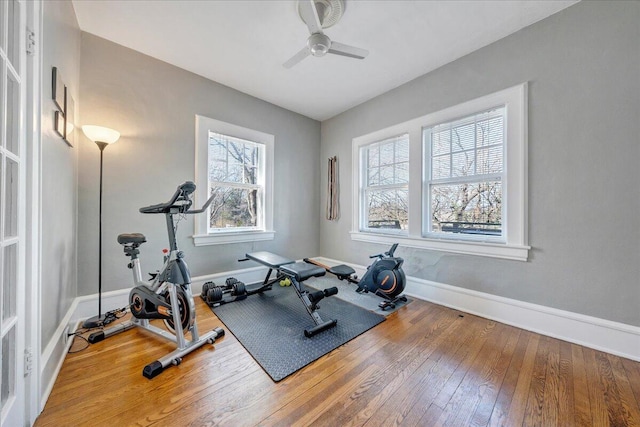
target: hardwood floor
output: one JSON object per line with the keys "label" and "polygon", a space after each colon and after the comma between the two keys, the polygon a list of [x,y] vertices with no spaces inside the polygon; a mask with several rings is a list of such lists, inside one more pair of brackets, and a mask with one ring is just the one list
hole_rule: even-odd
{"label": "hardwood floor", "polygon": [[[117,335],[77,353],[68,355],[44,410],[35,426],[113,426],[117,425],[158,426],[294,426],[437,426],[640,426],[640,363],[417,300],[393,314],[383,323],[280,382],[275,384],[229,332],[212,347],[208,345],[185,357],[181,365],[169,368],[151,381],[142,377],[142,367],[171,350],[171,346],[136,329]],[[199,331],[204,332],[222,324],[200,299],[196,297]],[[76,339],[73,349],[81,347],[83,343]]]}

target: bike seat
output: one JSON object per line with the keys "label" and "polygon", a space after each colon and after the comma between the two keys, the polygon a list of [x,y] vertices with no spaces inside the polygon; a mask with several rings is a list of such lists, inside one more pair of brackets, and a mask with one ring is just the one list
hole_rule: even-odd
{"label": "bike seat", "polygon": [[295,263],[286,265],[279,267],[281,271],[285,274],[295,278],[298,282],[302,282],[309,278],[314,277],[319,277],[325,275],[325,269],[314,265],[302,262],[297,262]]}
{"label": "bike seat", "polygon": [[139,233],[126,233],[118,235],[117,239],[118,243],[124,245],[133,243],[139,245],[146,242],[146,238],[143,234]]}

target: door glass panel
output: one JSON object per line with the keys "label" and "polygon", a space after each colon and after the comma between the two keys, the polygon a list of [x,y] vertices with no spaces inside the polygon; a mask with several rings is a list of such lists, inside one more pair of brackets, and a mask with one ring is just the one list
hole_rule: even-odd
{"label": "door glass panel", "polygon": [[4,248],[2,299],[2,306],[3,310],[2,315],[2,321],[4,322],[16,315],[16,295],[15,295],[17,275],[16,276],[17,254],[17,244],[13,244]]}
{"label": "door glass panel", "polygon": [[[2,24],[2,28],[4,28],[4,25],[6,13],[6,2],[2,1],[1,3],[0,1],[0,24]],[[6,46],[4,34],[4,31],[0,31],[0,49],[4,52],[6,52]]]}
{"label": "door glass panel", "polygon": [[4,239],[17,236],[18,226],[17,227],[18,219],[17,215],[18,201],[19,167],[19,165],[8,157],[6,159],[4,180],[5,178],[5,197],[2,203],[4,207],[5,218]]}
{"label": "door glass panel", "polygon": [[0,407],[4,408],[5,405],[8,401],[15,393],[15,374],[16,370],[15,361],[15,326],[13,326],[2,339],[2,375],[0,387]]}
{"label": "door glass panel", "polygon": [[19,154],[19,134],[20,124],[19,120],[20,104],[20,87],[16,79],[14,79],[10,70],[7,70],[7,95],[6,100],[7,104],[6,125],[6,149],[17,155]]}
{"label": "door glass panel", "polygon": [[19,65],[19,40],[20,42],[19,31],[20,5],[16,0],[10,0],[8,3],[8,11],[7,20],[8,27],[7,50],[7,56],[11,64],[18,73],[20,73]]}

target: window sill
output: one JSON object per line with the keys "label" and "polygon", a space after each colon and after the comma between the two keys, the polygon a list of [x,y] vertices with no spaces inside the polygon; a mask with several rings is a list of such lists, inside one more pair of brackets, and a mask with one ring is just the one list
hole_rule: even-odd
{"label": "window sill", "polygon": [[527,262],[530,246],[507,244],[483,242],[441,239],[434,239],[386,234],[379,234],[360,232],[351,232],[351,239],[357,241],[386,244],[398,243],[403,246],[420,249],[435,250],[460,254],[481,256],[521,261]]}
{"label": "window sill", "polygon": [[212,234],[196,235],[192,235],[195,246],[220,245],[223,244],[238,243],[253,242],[258,241],[273,240],[275,235],[275,231],[268,230],[270,231],[248,231],[226,232]]}

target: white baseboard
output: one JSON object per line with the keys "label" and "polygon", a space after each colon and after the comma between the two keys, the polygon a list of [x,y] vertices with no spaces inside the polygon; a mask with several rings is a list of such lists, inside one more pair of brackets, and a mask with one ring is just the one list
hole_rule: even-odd
{"label": "white baseboard", "polygon": [[[412,277],[407,277],[406,295],[507,324],[544,335],[574,343],[640,362],[640,327],[625,324],[503,297]],[[320,262],[330,266],[336,265],[341,262],[327,258],[315,258]],[[367,267],[347,264],[356,270],[359,275],[363,274]]]}
{"label": "white baseboard", "polygon": [[[40,405],[39,412],[43,409],[50,394],[63,364],[65,358],[71,346],[72,342],[66,334],[75,330],[78,324],[71,319],[78,308],[77,297],[71,305],[55,332],[52,338],[47,344],[40,356],[39,364],[40,370],[39,374],[41,379],[44,377],[44,370],[48,366],[55,366],[53,373],[46,384],[40,389],[41,393],[39,397]],[[62,347],[62,350],[55,352]]]}

